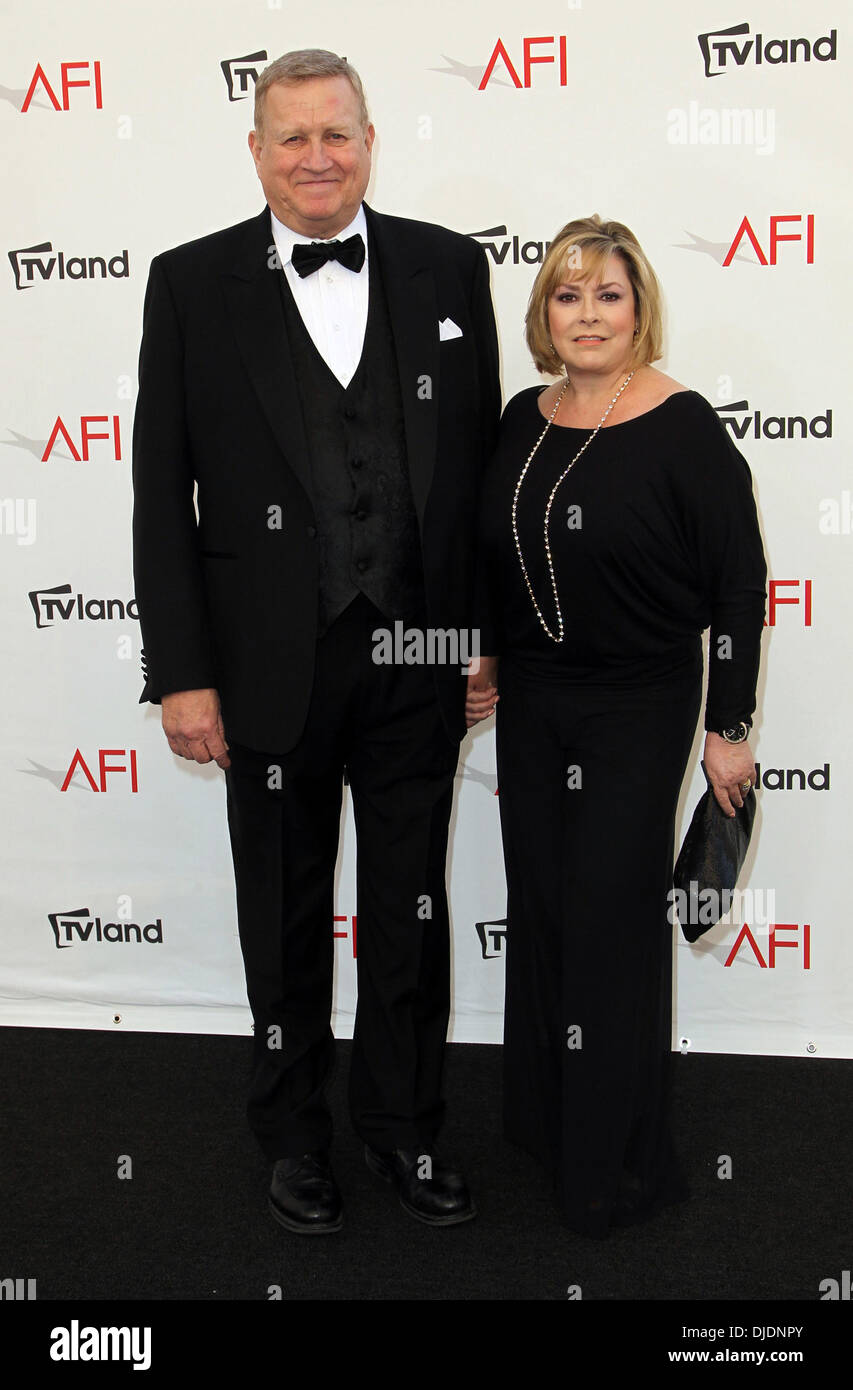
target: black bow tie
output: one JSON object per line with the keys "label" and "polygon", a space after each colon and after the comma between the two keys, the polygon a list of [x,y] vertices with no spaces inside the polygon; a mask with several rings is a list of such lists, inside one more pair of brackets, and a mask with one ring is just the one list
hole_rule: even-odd
{"label": "black bow tie", "polygon": [[337,260],[345,267],[355,272],[360,272],[365,260],[365,247],[361,234],[355,234],[343,242],[337,241],[312,242],[308,244],[294,244],[292,251],[292,263],[300,278],[304,278],[316,271],[329,260]]}

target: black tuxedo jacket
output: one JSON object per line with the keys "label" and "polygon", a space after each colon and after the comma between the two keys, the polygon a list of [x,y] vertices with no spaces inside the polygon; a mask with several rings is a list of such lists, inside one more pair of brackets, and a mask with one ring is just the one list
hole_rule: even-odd
{"label": "black tuxedo jacket", "polygon": [[[146,294],[133,444],[135,584],[141,622],[146,683],[142,699],[156,701],[169,692],[213,687],[219,691],[227,738],[257,749],[287,751],[299,739],[308,709],[314,670],[318,598],[318,561],[310,459],[285,328],[269,209],[256,218],[164,253],[153,260]],[[497,342],[484,252],[473,240],[437,226],[374,213],[366,207],[371,254],[381,267],[399,369],[410,479],[421,538],[429,626],[448,629],[470,626],[477,501],[482,470],[493,448],[500,411]],[[463,687],[458,667],[435,667],[436,686],[448,731],[454,739],[464,734]],[[461,334],[440,340],[439,322],[450,319]]]}

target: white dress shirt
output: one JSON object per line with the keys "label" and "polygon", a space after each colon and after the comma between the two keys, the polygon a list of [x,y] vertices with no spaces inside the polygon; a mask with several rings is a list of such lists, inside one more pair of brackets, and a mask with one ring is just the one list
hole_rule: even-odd
{"label": "white dress shirt", "polygon": [[353,272],[332,259],[304,279],[299,276],[292,264],[292,249],[295,244],[307,245],[324,238],[302,236],[281,223],[271,210],[272,230],[280,261],[304,324],[320,354],[341,384],[346,387],[354,375],[361,356],[367,321],[369,284],[367,248],[367,225],[364,210],[361,205],[354,220],[330,240],[342,241],[359,232],[365,244],[365,261],[360,272]]}

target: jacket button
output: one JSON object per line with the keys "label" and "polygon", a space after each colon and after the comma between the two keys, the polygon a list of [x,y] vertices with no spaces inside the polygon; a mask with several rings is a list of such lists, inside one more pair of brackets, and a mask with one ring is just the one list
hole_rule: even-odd
{"label": "jacket button", "polygon": [[317,531],[315,526],[307,526],[307,533],[308,537],[312,539],[316,538]]}
{"label": "jacket button", "polygon": [[356,567],[359,573],[364,573],[369,567],[369,562],[366,560],[360,560],[356,563]]}
{"label": "jacket button", "polygon": [[356,519],[360,521],[364,521],[368,515],[363,509],[359,509],[354,511],[354,515]]}
{"label": "jacket button", "polygon": [[354,469],[360,469],[364,462],[360,459],[353,459],[350,466]]}
{"label": "jacket button", "polygon": [[347,420],[352,420],[356,417],[356,413],[355,409],[351,406],[346,406],[344,409],[344,415]]}

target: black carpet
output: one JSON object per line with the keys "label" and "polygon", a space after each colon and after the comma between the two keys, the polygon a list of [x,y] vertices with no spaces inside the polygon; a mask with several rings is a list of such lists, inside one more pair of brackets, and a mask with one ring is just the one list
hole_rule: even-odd
{"label": "black carpet", "polygon": [[35,1278],[38,1300],[266,1300],[279,1294],[283,1300],[565,1300],[571,1296],[589,1300],[819,1300],[822,1280],[840,1277],[853,1258],[853,1169],[851,1165],[851,1061],[702,1055],[674,1057],[678,1142],[693,1191],[691,1201],[596,1243],[563,1228],[536,1163],[503,1142],[500,1130],[500,1049],[460,1044],[448,1049],[446,1084],[448,1114],[441,1151],[465,1168],[479,1211],[476,1222],[440,1231],[416,1223],[400,1208],[391,1189],[369,1174],[345,1113],[349,1043],[340,1042],[332,1095],[337,1137],[333,1163],[345,1201],[345,1227],[339,1235],[310,1239],[289,1235],[266,1211],[268,1172],[242,1117],[251,1041],[233,1037],[4,1028],[0,1064],[3,1241],[1,1277]]}

